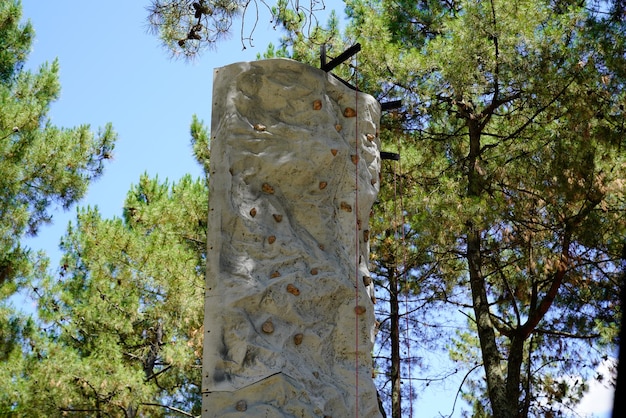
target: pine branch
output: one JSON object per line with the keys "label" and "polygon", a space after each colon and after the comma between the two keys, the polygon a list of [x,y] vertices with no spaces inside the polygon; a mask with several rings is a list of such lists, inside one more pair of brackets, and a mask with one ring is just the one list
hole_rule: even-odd
{"label": "pine branch", "polygon": [[549,335],[569,338],[586,340],[598,338],[602,335],[598,333],[594,334],[583,335],[575,334],[567,332],[554,330],[548,330],[537,328],[532,332],[539,334]]}

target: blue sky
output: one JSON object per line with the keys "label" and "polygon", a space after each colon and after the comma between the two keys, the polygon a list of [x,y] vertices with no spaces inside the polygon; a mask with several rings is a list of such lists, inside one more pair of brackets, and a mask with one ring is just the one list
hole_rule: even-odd
{"label": "blue sky", "polygon": [[[113,160],[107,167],[104,176],[92,185],[81,205],[97,205],[105,217],[120,215],[124,199],[131,183],[136,183],[143,172],[175,180],[187,173],[200,177],[201,171],[191,156],[188,133],[192,115],[196,114],[208,124],[210,120],[213,69],[233,62],[254,60],[270,41],[276,41],[281,34],[271,29],[267,19],[259,24],[255,37],[256,48],[243,49],[237,36],[192,63],[171,59],[156,37],[148,33],[146,8],[148,1],[107,0],[98,2],[70,0],[43,1],[39,0],[23,0],[24,17],[30,19],[36,31],[36,37],[28,63],[31,69],[59,57],[62,96],[51,108],[50,117],[53,124],[66,127],[87,123],[96,129],[111,121],[119,135]],[[39,239],[32,243],[42,243],[48,249],[50,239],[57,241],[75,212],[73,208],[68,213],[56,212],[54,224],[42,230]]]}
{"label": "blue sky", "polygon": [[[119,135],[112,162],[107,166],[104,176],[93,184],[79,206],[97,206],[104,217],[121,216],[124,199],[131,184],[136,183],[142,173],[174,181],[189,173],[195,177],[201,175],[201,170],[192,157],[189,142],[189,126],[193,113],[210,125],[213,69],[236,62],[255,60],[257,55],[263,52],[269,42],[277,43],[281,33],[273,29],[268,15],[262,12],[253,38],[255,47],[242,50],[238,27],[230,40],[218,45],[216,51],[207,51],[198,59],[190,63],[183,60],[172,60],[154,35],[149,34],[146,21],[148,0],[112,0],[100,1],[58,0],[52,1],[22,0],[24,19],[30,19],[36,32],[36,38],[26,68],[33,69],[58,57],[60,64],[61,98],[53,104],[49,115],[53,124],[64,128],[89,123],[94,130],[110,121]],[[445,385],[432,385],[428,393],[420,393],[415,396],[413,417],[431,417],[451,414],[457,384],[450,383]],[[54,267],[59,259],[58,243],[76,212],[75,207],[66,212],[55,210],[53,224],[42,228],[38,237],[27,242],[32,249],[44,249],[52,257]],[[327,10],[334,9],[343,17],[343,3],[338,0],[325,0]],[[592,409],[585,412],[606,410],[607,401],[591,401]],[[454,416],[460,416],[458,404]]]}

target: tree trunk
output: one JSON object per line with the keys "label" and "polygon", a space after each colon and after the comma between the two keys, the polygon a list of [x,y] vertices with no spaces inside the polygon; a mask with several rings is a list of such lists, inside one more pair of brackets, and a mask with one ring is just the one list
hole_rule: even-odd
{"label": "tree trunk", "polygon": [[398,271],[394,268],[389,278],[390,296],[390,320],[391,360],[391,375],[392,391],[391,402],[392,400],[391,410],[393,418],[402,418],[401,397],[401,381],[400,364],[401,360],[400,355],[400,335],[399,324],[400,320],[399,311],[398,288]]}
{"label": "tree trunk", "polygon": [[504,369],[501,363],[501,354],[498,350],[494,328],[490,316],[489,304],[487,299],[486,284],[481,272],[480,237],[480,231],[470,230],[467,236],[467,246],[471,293],[482,357],[485,372],[490,403],[495,417],[504,418],[514,418],[517,413],[516,403],[512,406],[507,396],[505,382]]}
{"label": "tree trunk", "polygon": [[[473,220],[467,220],[467,233],[466,237],[467,245],[467,257],[473,306],[487,384],[488,394],[494,417],[502,418],[514,418],[517,414],[517,401],[512,403],[507,396],[504,368],[501,362],[501,354],[497,345],[495,331],[491,318],[485,279],[482,272],[481,235],[480,227],[474,224]],[[468,196],[478,198],[483,194],[483,180],[479,168],[480,144],[481,135],[479,122],[474,119],[468,118],[470,149],[468,156]]]}
{"label": "tree trunk", "polygon": [[512,336],[510,341],[509,354],[507,359],[506,398],[511,406],[515,406],[515,417],[520,416],[521,406],[519,404],[521,396],[521,375],[523,360],[524,347],[525,337],[518,332],[515,332]]}

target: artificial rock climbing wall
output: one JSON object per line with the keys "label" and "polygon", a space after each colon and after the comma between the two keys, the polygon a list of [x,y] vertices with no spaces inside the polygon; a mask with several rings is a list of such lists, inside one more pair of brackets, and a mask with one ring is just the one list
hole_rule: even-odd
{"label": "artificial rock climbing wall", "polygon": [[374,97],[354,91],[321,70],[291,60],[277,59],[233,64],[214,70],[209,211],[203,374],[203,417],[380,417],[376,394],[371,374],[374,331],[373,287],[368,270],[369,235],[368,218],[379,187],[380,161],[378,131],[380,107]]}

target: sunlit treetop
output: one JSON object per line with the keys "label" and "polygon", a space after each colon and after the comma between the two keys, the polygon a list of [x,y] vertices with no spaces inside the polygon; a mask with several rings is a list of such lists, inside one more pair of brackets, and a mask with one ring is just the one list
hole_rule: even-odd
{"label": "sunlit treetop", "polygon": [[175,57],[194,58],[204,50],[216,48],[219,42],[230,37],[234,31],[238,31],[243,49],[252,44],[256,26],[264,13],[268,13],[268,19],[277,26],[296,21],[303,27],[312,26],[311,22],[315,19],[315,13],[325,9],[324,0],[277,0],[274,5],[263,0],[151,0],[148,9],[148,21],[151,29],[162,41],[166,49]]}

